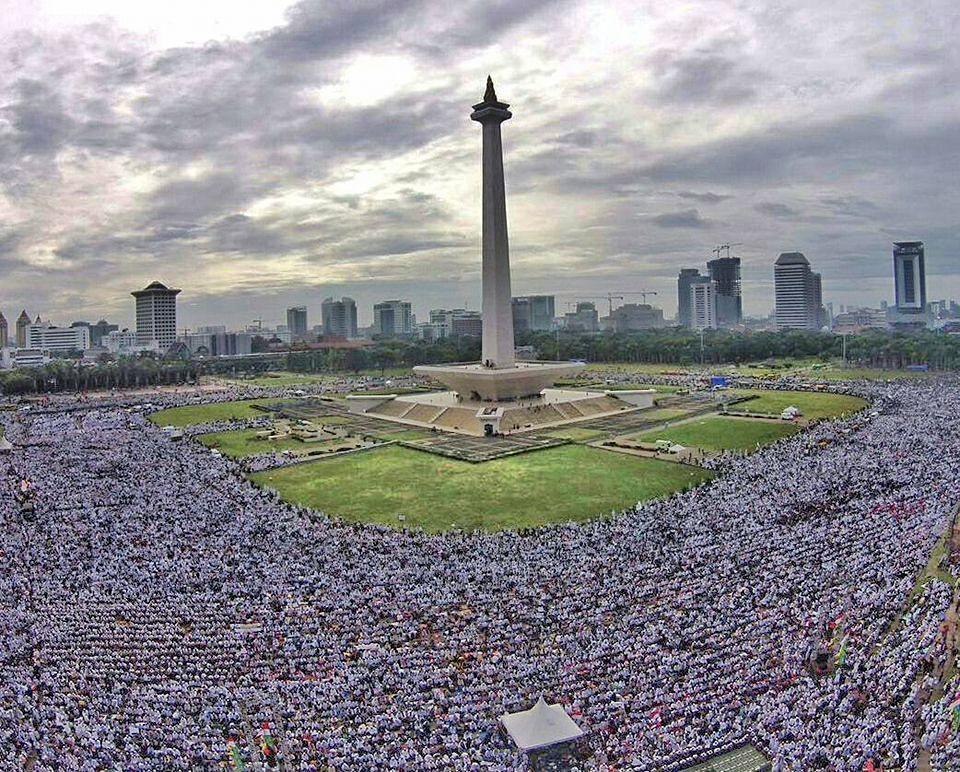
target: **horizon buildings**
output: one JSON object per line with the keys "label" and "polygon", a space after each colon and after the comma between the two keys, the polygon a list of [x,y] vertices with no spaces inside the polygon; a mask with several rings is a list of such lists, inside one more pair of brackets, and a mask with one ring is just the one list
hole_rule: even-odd
{"label": "horizon buildings", "polygon": [[784,252],[779,256],[774,266],[775,294],[775,317],[778,330],[798,329],[803,330],[817,330],[823,327],[825,314],[822,302],[822,284],[820,274],[813,272],[807,259],[801,252]]}
{"label": "horizon buildings", "polygon": [[176,324],[176,297],[182,290],[170,288],[158,281],[154,281],[141,290],[130,293],[136,298],[136,331],[139,343],[144,346],[153,343],[162,351],[166,351],[177,339]]}

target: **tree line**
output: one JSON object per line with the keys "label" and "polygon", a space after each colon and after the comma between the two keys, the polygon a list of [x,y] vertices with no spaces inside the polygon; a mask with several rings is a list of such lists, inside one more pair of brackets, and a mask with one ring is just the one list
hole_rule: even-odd
{"label": "tree line", "polygon": [[[42,367],[0,372],[0,390],[7,395],[131,388],[196,383],[204,375],[239,377],[280,370],[301,373],[342,373],[409,368],[417,365],[480,360],[480,338],[463,337],[432,342],[381,339],[371,346],[343,349],[293,350],[252,357],[188,360],[159,358],[154,356],[122,357],[115,361],[82,364],[77,360],[57,359]],[[689,330],[671,329],[601,334],[538,332],[517,334],[517,345],[531,347],[535,358],[595,362],[669,364],[741,364],[779,358],[818,358],[825,361],[841,357],[845,345],[840,336],[815,331],[755,332],[705,331],[703,337]],[[927,365],[932,370],[960,370],[960,336],[930,332],[908,333],[876,331],[846,338],[846,359],[851,365],[896,370],[911,365]]]}

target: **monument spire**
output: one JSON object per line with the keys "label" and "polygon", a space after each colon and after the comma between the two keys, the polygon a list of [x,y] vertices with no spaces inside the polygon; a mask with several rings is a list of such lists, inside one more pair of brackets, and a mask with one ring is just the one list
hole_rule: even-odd
{"label": "monument spire", "polygon": [[509,368],[515,364],[509,256],[501,134],[500,124],[512,117],[507,105],[497,100],[492,78],[488,76],[484,101],[474,106],[471,119],[482,124],[482,364],[495,368]]}
{"label": "monument spire", "polygon": [[493,83],[492,78],[488,73],[485,93],[483,99],[484,103],[494,103],[498,102]]}

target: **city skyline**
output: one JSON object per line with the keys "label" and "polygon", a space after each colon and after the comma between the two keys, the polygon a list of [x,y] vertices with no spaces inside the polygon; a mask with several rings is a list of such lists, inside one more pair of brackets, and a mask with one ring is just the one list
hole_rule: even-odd
{"label": "city skyline", "polygon": [[[504,146],[515,160],[507,174],[515,295],[556,294],[559,302],[621,289],[658,291],[655,303],[673,317],[679,268],[705,264],[715,243],[741,242],[744,315],[765,316],[773,307],[773,262],[781,252],[802,251],[822,274],[826,301],[867,306],[894,299],[889,250],[893,241],[924,240],[931,299],[960,296],[960,226],[955,215],[958,98],[950,83],[959,55],[952,48],[960,12],[947,2],[929,2],[871,17],[819,2],[791,11],[708,3],[683,11],[656,4],[539,3],[449,7],[412,3],[327,5],[303,2],[266,12],[214,3],[185,25],[187,6],[167,8],[161,24],[149,11],[101,1],[67,15],[62,4],[6,2],[0,77],[0,259],[6,277],[3,309],[34,308],[61,322],[104,317],[133,326],[127,293],[154,280],[188,289],[177,309],[180,328],[220,322],[238,328],[256,317],[281,319],[285,308],[305,304],[316,319],[323,297],[355,297],[365,326],[375,301],[409,298],[419,319],[432,307],[479,307],[478,157],[459,111],[488,72],[523,109],[523,120],[504,127]],[[439,35],[456,43],[442,51],[421,42]],[[802,50],[782,46],[783,39],[803,40]]]}

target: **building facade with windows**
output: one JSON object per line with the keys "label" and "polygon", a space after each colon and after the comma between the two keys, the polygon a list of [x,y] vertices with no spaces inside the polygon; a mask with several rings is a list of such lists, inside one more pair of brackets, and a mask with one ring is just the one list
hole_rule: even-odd
{"label": "building facade with windows", "polygon": [[690,289],[692,282],[701,279],[702,277],[698,269],[685,268],[680,270],[678,278],[678,305],[677,322],[680,326],[687,327],[691,327],[691,317],[690,304],[691,294]]}
{"label": "building facade with windows", "polygon": [[410,336],[414,330],[414,319],[411,302],[399,300],[386,300],[374,305],[373,310],[374,319],[373,324],[373,334],[383,336]]}
{"label": "building facade with windows", "polygon": [[302,340],[307,336],[308,324],[308,315],[306,306],[289,307],[286,311],[286,316],[287,326],[292,340]]}
{"label": "building facade with windows", "polygon": [[528,296],[519,296],[511,298],[511,305],[515,332],[526,331],[549,331],[553,329],[555,316],[555,295],[530,295]]}
{"label": "building facade with windows", "polygon": [[697,330],[718,329],[718,291],[717,282],[707,277],[703,277],[699,280],[691,283],[690,290],[691,328]]}
{"label": "building facade with windows", "polygon": [[83,351],[90,348],[90,339],[89,328],[84,326],[74,327],[56,327],[50,324],[32,324],[26,328],[26,334],[27,348],[53,353],[67,353],[77,351]]}
{"label": "building facade with windows", "polygon": [[344,297],[338,300],[331,297],[324,300],[321,306],[322,322],[325,337],[334,338],[352,339],[357,337],[358,332],[356,303],[352,298]]}
{"label": "building facade with windows", "polygon": [[155,280],[144,289],[130,293],[136,298],[136,331],[140,345],[154,342],[160,351],[165,351],[177,338],[176,327],[177,322],[176,309],[176,299],[181,290],[170,288]]}
{"label": "building facade with windows", "polygon": [[895,287],[895,304],[898,314],[918,315],[926,313],[926,298],[924,246],[922,241],[894,242],[893,256]]}
{"label": "building facade with windows", "polygon": [[798,329],[805,330],[819,329],[821,318],[820,310],[822,306],[819,274],[814,274],[806,257],[801,252],[790,252],[779,255],[774,267],[775,293],[776,308],[775,313],[778,330]]}
{"label": "building facade with windows", "polygon": [[716,307],[716,322],[718,327],[733,327],[739,325],[742,321],[742,302],[741,259],[737,257],[724,257],[708,261],[707,266],[710,279],[715,283]]}

